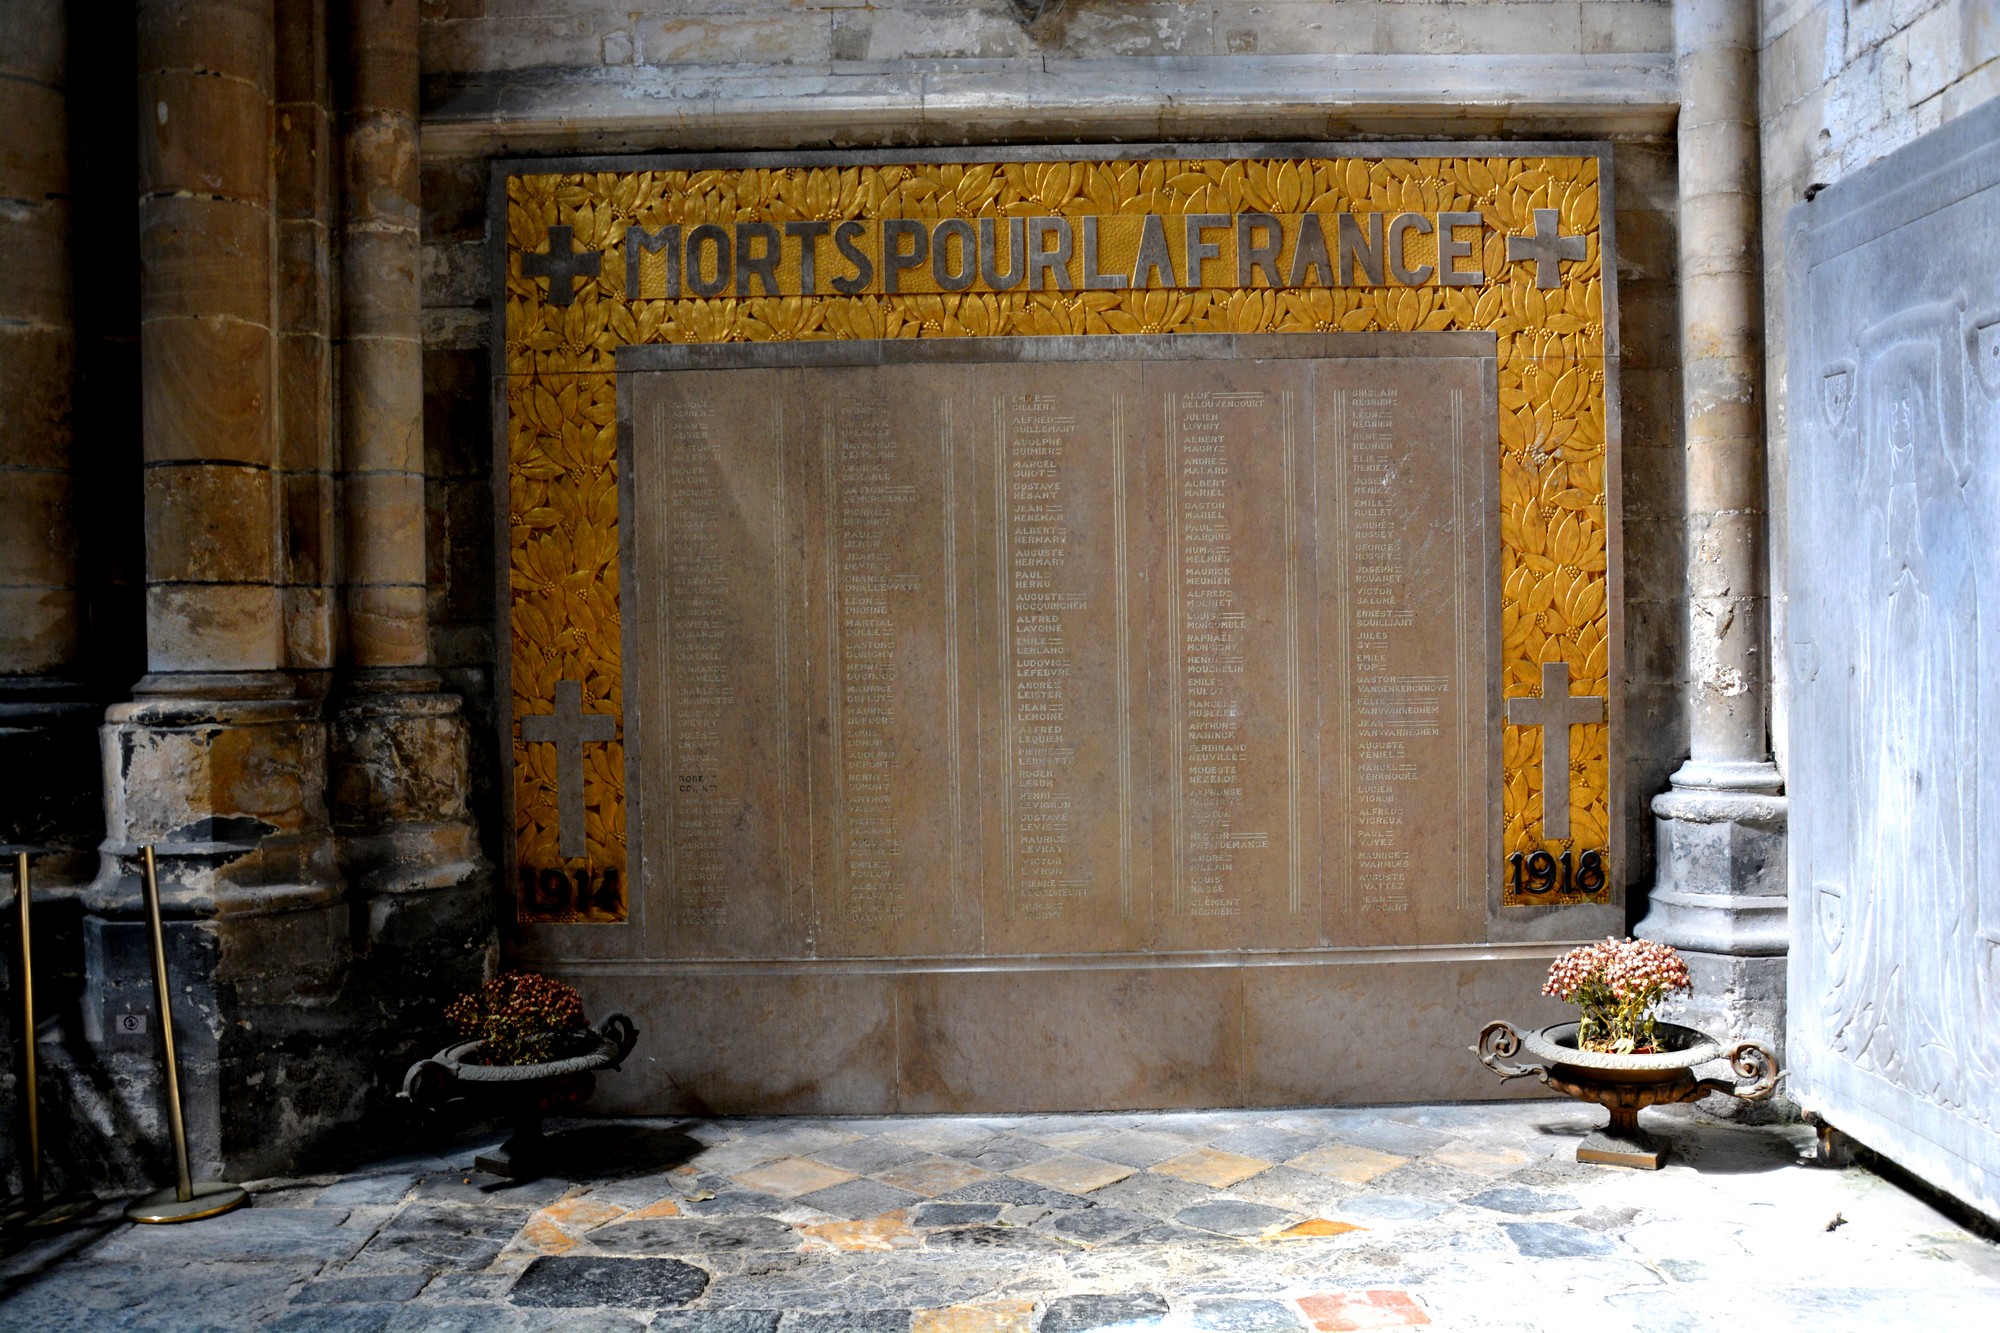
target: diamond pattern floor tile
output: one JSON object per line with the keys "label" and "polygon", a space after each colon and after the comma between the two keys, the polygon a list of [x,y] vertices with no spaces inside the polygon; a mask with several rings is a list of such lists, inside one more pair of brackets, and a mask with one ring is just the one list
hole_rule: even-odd
{"label": "diamond pattern floor tile", "polygon": [[1141,1169],[1146,1168],[1188,1152],[1190,1145],[1186,1140],[1158,1134],[1134,1131],[1125,1131],[1106,1136],[1080,1150],[1095,1158]]}
{"label": "diamond pattern floor tile", "polygon": [[855,1220],[874,1217],[903,1208],[920,1201],[921,1196],[869,1179],[852,1179],[825,1189],[798,1196],[796,1203],[844,1220]]}
{"label": "diamond pattern floor tile", "polygon": [[991,1174],[969,1163],[946,1157],[926,1156],[896,1166],[870,1173],[874,1178],[892,1186],[927,1198],[951,1192],[971,1183],[985,1179]]}
{"label": "diamond pattern floor tile", "polygon": [[1351,1184],[1362,1185],[1407,1163],[1407,1158],[1349,1144],[1336,1142],[1328,1144],[1292,1159],[1286,1164],[1294,1168],[1309,1171]]}
{"label": "diamond pattern floor tile", "polygon": [[1152,1172],[1220,1189],[1227,1188],[1252,1177],[1272,1167],[1272,1162],[1254,1157],[1207,1148],[1169,1159],[1150,1168]]}
{"label": "diamond pattern floor tile", "polygon": [[1132,1175],[1134,1167],[1068,1153],[1062,1153],[1010,1172],[1016,1178],[1074,1194],[1085,1194]]}
{"label": "diamond pattern floor tile", "polygon": [[784,1198],[792,1198],[854,1179],[856,1174],[805,1158],[790,1157],[737,1174],[733,1178],[737,1183],[754,1190]]}

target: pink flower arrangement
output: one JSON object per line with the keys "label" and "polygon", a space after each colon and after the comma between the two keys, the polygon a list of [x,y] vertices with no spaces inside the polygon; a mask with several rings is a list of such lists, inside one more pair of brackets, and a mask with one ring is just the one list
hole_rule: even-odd
{"label": "pink flower arrangement", "polygon": [[1653,1006],[1670,995],[1692,989],[1686,963],[1673,947],[1648,940],[1607,940],[1573,949],[1553,962],[1542,993],[1578,1005],[1582,1013],[1577,1036],[1579,1048],[1608,1053],[1639,1054],[1657,1051]]}

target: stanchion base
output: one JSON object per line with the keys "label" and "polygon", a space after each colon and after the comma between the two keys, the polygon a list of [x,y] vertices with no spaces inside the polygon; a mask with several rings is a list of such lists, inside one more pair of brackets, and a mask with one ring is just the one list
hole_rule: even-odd
{"label": "stanchion base", "polygon": [[10,1200],[5,1208],[0,1208],[0,1234],[54,1229],[74,1222],[92,1213],[100,1203],[94,1194],[86,1192],[45,1201],[39,1209],[30,1210],[23,1200]]}
{"label": "stanchion base", "polygon": [[193,1183],[190,1199],[178,1200],[176,1188],[170,1187],[140,1197],[126,1207],[124,1214],[127,1219],[139,1223],[165,1224],[194,1221],[226,1213],[246,1203],[249,1196],[241,1186],[225,1182],[207,1181]]}

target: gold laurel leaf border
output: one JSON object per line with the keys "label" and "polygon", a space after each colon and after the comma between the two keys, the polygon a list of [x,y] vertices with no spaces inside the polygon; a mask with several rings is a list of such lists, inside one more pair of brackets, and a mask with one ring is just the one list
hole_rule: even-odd
{"label": "gold laurel leaf border", "polygon": [[[585,710],[621,715],[614,353],[620,344],[1113,333],[1493,330],[1499,343],[1503,695],[1538,693],[1541,662],[1568,661],[1574,693],[1608,696],[1609,628],[1604,335],[1596,157],[1429,157],[1008,163],[521,175],[508,177],[507,379],[511,660],[516,861],[522,870],[617,871],[621,895],[565,916],[520,919],[617,922],[627,918],[623,739],[591,754],[586,768],[587,856],[569,861],[557,855],[555,774],[547,748],[520,741],[518,718],[551,709],[556,678],[582,681]],[[613,252],[629,224],[1090,213],[1477,211],[1486,216],[1489,251],[1549,207],[1560,210],[1564,233],[1586,237],[1586,260],[1563,265],[1559,288],[1536,289],[1533,265],[1487,262],[1481,287],[1230,289],[626,300],[621,261],[580,282],[569,306],[549,304],[544,281],[520,276],[520,255],[546,251],[548,225],[572,226],[577,249]],[[1572,840],[1537,840],[1541,800],[1538,734],[1509,724],[1503,738],[1504,852],[1609,847],[1608,726],[1577,727],[1572,753]],[[1608,901],[1606,889],[1562,902]]]}

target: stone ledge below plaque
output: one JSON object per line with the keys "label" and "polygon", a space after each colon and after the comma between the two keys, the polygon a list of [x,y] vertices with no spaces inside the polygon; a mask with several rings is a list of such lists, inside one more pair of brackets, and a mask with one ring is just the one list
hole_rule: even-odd
{"label": "stone ledge below plaque", "polygon": [[1397,949],[1388,960],[1331,955],[1316,962],[1022,966],[969,970],[837,970],[805,964],[723,972],[660,963],[658,971],[566,974],[560,965],[544,965],[587,989],[595,1006],[625,1009],[643,1027],[674,1034],[634,1062],[600,1111],[647,1114],[814,1114],[983,1113],[1345,1104],[1416,1100],[1473,1100],[1520,1094],[1495,1087],[1466,1048],[1465,1013],[1516,1012],[1536,994],[1556,947],[1473,947],[1423,961]]}

